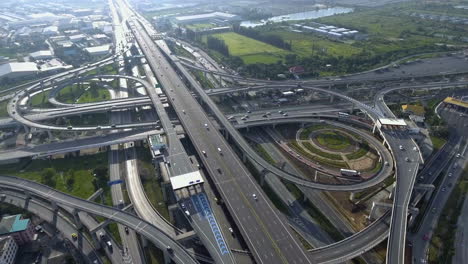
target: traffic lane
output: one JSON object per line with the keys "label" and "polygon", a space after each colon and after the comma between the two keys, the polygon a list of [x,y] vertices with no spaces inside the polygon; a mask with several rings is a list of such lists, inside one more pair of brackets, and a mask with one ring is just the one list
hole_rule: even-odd
{"label": "traffic lane", "polygon": [[[220,142],[214,142],[215,136],[209,138],[205,144],[206,146],[210,146],[209,151],[212,153],[217,153],[217,147],[220,147],[220,143],[222,145],[221,148],[226,150],[231,148],[226,144],[219,133],[213,127],[203,111],[200,111],[200,107],[194,109],[192,102],[183,104],[186,106],[192,106],[191,113],[192,124],[195,123],[201,125],[197,130],[199,131],[203,131],[202,134],[194,135],[195,138],[200,138],[206,133],[207,129],[202,127],[205,122],[209,125],[211,130],[210,133],[214,133],[217,137]],[[286,220],[276,220],[267,222],[262,224],[270,229],[275,231],[272,235],[271,231],[268,235],[274,241],[278,244],[280,248],[289,249],[288,254],[293,247],[290,242],[283,243],[286,245],[281,245],[285,238],[293,239],[291,235],[286,232],[286,227],[278,230],[275,226],[281,223]],[[247,175],[245,171],[239,170],[239,168],[243,168],[243,166],[238,160],[237,156],[228,156],[226,151],[222,154],[226,157],[223,163],[221,159],[217,159],[210,167],[214,167],[222,165],[228,163],[229,168],[234,168],[238,170],[230,172],[236,175]],[[242,189],[244,193],[239,193],[243,196],[244,202],[248,200],[246,193],[250,196],[254,194],[254,193],[260,197],[261,193],[258,188],[251,181],[247,185],[243,185]],[[269,205],[265,202],[265,198],[261,197],[264,199],[258,200],[257,206],[262,207],[263,205],[268,210],[261,209],[257,210],[263,219],[270,219],[275,216],[271,212],[272,208],[267,208]],[[251,238],[252,242],[258,247],[262,246],[263,248],[265,245],[265,239],[262,235],[260,240],[257,238]],[[178,95],[177,99],[173,100],[172,103],[177,105],[180,101],[188,99],[187,94]],[[253,224],[253,217],[255,217],[255,213],[254,211],[253,216],[249,213],[248,216],[241,219],[248,222],[252,222],[251,225]],[[273,257],[275,255],[268,256],[267,254],[263,254],[263,258],[267,259],[268,261],[279,260]],[[302,252],[292,252],[291,256],[292,255],[296,255],[291,259],[297,259],[298,254],[304,253]],[[264,252],[275,252],[275,248],[271,248],[267,251],[261,251]],[[205,117],[201,120],[193,120],[194,117]],[[176,74],[172,74],[172,78],[174,81],[178,79],[178,76],[173,76]],[[247,176],[240,177],[239,176],[234,176],[237,178],[251,178]],[[260,227],[255,227],[254,226],[255,230],[248,230],[251,231],[258,231]],[[235,193],[235,189],[229,189],[230,193]],[[189,133],[193,133],[193,129],[187,129]],[[174,93],[179,92],[179,89],[174,89]],[[234,201],[234,203],[243,203],[239,200],[238,201]],[[196,115],[192,114],[195,112],[201,112]],[[224,178],[224,180],[229,180],[229,178]],[[234,185],[238,182],[233,181]],[[193,99],[190,94],[188,96]],[[240,209],[245,209],[245,205],[244,208],[237,208]],[[254,189],[250,186],[255,186]],[[251,189],[246,191],[246,188]],[[165,73],[167,76],[168,74],[166,71]],[[231,151],[228,152],[232,155]],[[213,172],[218,174],[218,172]],[[238,197],[235,198],[240,199]],[[188,112],[187,110],[184,111]]]}

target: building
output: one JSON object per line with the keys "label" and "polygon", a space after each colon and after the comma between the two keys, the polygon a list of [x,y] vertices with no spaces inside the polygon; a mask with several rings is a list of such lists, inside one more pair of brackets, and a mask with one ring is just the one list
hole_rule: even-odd
{"label": "building", "polygon": [[7,235],[12,236],[15,241],[18,245],[22,245],[33,240],[34,235],[34,231],[32,223],[29,219],[22,219],[22,215],[18,214],[18,215],[7,216],[2,218],[0,222],[0,235]]}
{"label": "building", "polygon": [[69,36],[69,40],[74,43],[82,41],[86,39],[88,37],[84,34],[79,34],[75,35]]}
{"label": "building", "polygon": [[174,18],[174,22],[177,24],[187,24],[194,23],[207,22],[211,21],[220,22],[233,21],[240,20],[240,17],[234,14],[232,14],[221,12],[212,12],[212,13],[184,16],[179,16]]}
{"label": "building", "polygon": [[94,56],[100,56],[109,54],[110,50],[110,45],[101,45],[103,46],[90,47],[83,49],[91,55]]}
{"label": "building", "polygon": [[40,51],[34,52],[29,54],[30,57],[35,60],[42,60],[49,59],[53,58],[53,55],[51,51],[49,50],[42,50]]}
{"label": "building", "polygon": [[423,106],[417,105],[402,105],[401,108],[402,108],[402,112],[407,114],[420,116],[424,116],[425,114],[425,110]]}
{"label": "building", "polygon": [[15,241],[11,236],[0,237],[0,264],[11,264],[15,263],[15,260],[18,249],[18,245]]}
{"label": "building", "polygon": [[27,76],[35,75],[38,71],[38,69],[36,63],[30,62],[12,62],[14,63],[9,63],[0,65],[0,79],[7,78],[14,79],[22,77]]}
{"label": "building", "polygon": [[42,33],[47,36],[55,36],[59,34],[58,27],[56,26],[51,26],[44,28]]}
{"label": "building", "polygon": [[467,111],[468,107],[468,100],[466,100],[466,98],[467,97],[458,99],[453,97],[446,97],[448,98],[444,99],[443,104],[447,107],[453,108],[463,112],[463,111]]}

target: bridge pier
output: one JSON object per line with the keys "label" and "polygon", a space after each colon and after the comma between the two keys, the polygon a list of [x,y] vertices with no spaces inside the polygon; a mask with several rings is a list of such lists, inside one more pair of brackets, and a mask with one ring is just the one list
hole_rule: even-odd
{"label": "bridge pier", "polygon": [[435,186],[431,184],[418,184],[413,188],[421,190],[425,190],[426,192],[424,199],[426,202],[429,201],[430,197],[431,197],[434,190],[435,190]]}
{"label": "bridge pier", "polygon": [[79,214],[79,210],[75,209],[74,209],[72,213],[74,218],[74,222],[77,228],[80,229],[83,227],[82,221],[80,219]]}
{"label": "bridge pier", "polygon": [[355,192],[351,192],[349,198],[350,201],[353,202],[355,198]]}
{"label": "bridge pier", "polygon": [[246,163],[247,161],[247,156],[244,152],[242,155],[242,159],[243,163]]}
{"label": "bridge pier", "polygon": [[333,103],[334,101],[334,95],[331,95],[330,98],[330,103]]}
{"label": "bridge pier", "polygon": [[260,184],[263,188],[265,182],[265,178],[267,174],[269,171],[265,169],[261,169],[263,170],[260,173]]}
{"label": "bridge pier", "polygon": [[89,201],[94,201],[99,197],[101,198],[101,202],[103,202],[104,201],[103,190],[104,189],[100,188],[87,199]]}
{"label": "bridge pier", "polygon": [[301,129],[302,128],[304,128],[306,124],[303,122],[300,124]]}
{"label": "bridge pier", "polygon": [[319,171],[315,170],[314,181],[317,182],[318,180],[318,172]]}
{"label": "bridge pier", "polygon": [[49,130],[47,130],[48,137],[48,141],[51,142],[54,140],[52,132]]}
{"label": "bridge pier", "polygon": [[53,211],[57,211],[58,209],[58,205],[55,201],[51,201],[50,204],[51,204],[51,208]]}
{"label": "bridge pier", "polygon": [[374,220],[376,217],[377,210],[379,207],[388,208],[392,209],[392,205],[390,204],[374,202],[373,201],[370,213],[368,217],[366,218],[369,220]]}
{"label": "bridge pier", "polygon": [[101,248],[101,244],[98,239],[96,233],[97,232],[92,232],[90,233],[94,246],[97,248],[95,249],[99,249]]}
{"label": "bridge pier", "polygon": [[415,222],[414,221],[418,215],[419,213],[419,209],[415,207],[409,209],[410,213],[410,217],[408,222],[408,226],[413,226],[411,225]]}
{"label": "bridge pier", "polygon": [[396,183],[397,182],[393,183],[392,188],[389,195],[388,199],[393,199],[394,194],[395,190]]}

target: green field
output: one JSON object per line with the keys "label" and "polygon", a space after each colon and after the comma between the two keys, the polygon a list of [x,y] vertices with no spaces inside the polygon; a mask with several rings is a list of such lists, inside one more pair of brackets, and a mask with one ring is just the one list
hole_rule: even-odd
{"label": "green field", "polygon": [[292,47],[292,51],[296,54],[301,57],[308,57],[312,55],[322,55],[338,57],[340,56],[344,57],[348,57],[360,53],[362,49],[347,43],[333,41],[323,38],[318,37],[312,34],[306,33],[301,33],[282,30],[278,29],[279,30],[268,30],[266,34],[271,35],[276,35],[281,37],[285,41],[291,43]]}
{"label": "green field", "polygon": [[[16,176],[30,180],[46,184],[56,189],[81,198],[87,198],[97,190],[93,184],[94,178],[93,174],[96,168],[103,168],[107,173],[107,153],[100,153],[100,154],[76,157],[65,158],[49,160],[43,160],[39,159],[33,160],[29,163],[25,161],[15,164],[0,166],[0,173],[7,175]],[[108,177],[107,174],[103,176]]]}
{"label": "green field", "polygon": [[89,85],[85,84],[80,87],[76,83],[66,87],[61,90],[56,97],[59,102],[68,103],[89,103],[102,101],[110,99],[110,95],[109,91],[105,88],[101,86],[97,85],[96,88],[90,88]]}
{"label": "green field", "polygon": [[212,35],[212,36],[222,40],[223,40],[228,47],[230,55],[235,56],[239,56],[243,60],[245,64],[259,63],[263,63],[268,64],[283,60],[285,55],[292,53],[273,46],[233,32],[224,33],[216,34]]}

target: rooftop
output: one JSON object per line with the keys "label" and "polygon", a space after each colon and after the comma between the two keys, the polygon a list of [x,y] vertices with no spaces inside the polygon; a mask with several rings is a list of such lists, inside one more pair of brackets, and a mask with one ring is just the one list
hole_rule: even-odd
{"label": "rooftop", "polygon": [[29,54],[30,56],[34,58],[39,57],[49,56],[48,57],[52,56],[52,52],[49,50],[39,50],[41,51],[34,52]]}
{"label": "rooftop", "polygon": [[29,219],[21,219],[22,215],[18,213],[18,215],[7,216],[2,218],[0,222],[0,235],[26,230],[30,221]]}
{"label": "rooftop", "polygon": [[402,119],[380,118],[379,121],[381,125],[399,126],[407,126],[406,122]]}
{"label": "rooftop", "polygon": [[451,97],[447,97],[447,98],[443,100],[445,101],[443,102],[456,105],[466,108],[468,108],[468,102],[464,101]]}
{"label": "rooftop", "polygon": [[204,181],[199,171],[196,171],[188,173],[182,175],[171,177],[170,179],[173,190],[181,189],[182,188],[197,184],[203,183]]}
{"label": "rooftop", "polygon": [[197,15],[181,16],[174,18],[178,21],[181,22],[193,20],[202,19],[218,18],[231,19],[237,17],[237,15],[221,12],[214,12],[210,13],[200,14]]}
{"label": "rooftop", "polygon": [[34,72],[38,71],[38,69],[36,63],[30,62],[11,62],[13,63],[9,63],[1,65],[0,66],[0,76],[6,75],[6,74],[14,72]]}

